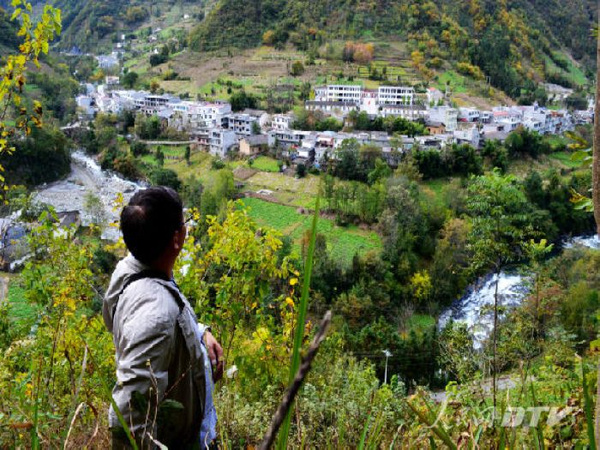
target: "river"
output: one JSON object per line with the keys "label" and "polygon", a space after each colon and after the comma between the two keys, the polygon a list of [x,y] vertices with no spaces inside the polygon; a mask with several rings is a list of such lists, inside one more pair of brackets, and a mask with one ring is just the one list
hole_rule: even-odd
{"label": "river", "polygon": [[[442,330],[450,320],[465,323],[473,339],[474,348],[478,349],[482,348],[485,341],[490,335],[493,329],[493,312],[495,284],[498,279],[499,306],[510,308],[518,307],[529,293],[529,278],[521,274],[502,272],[498,277],[493,273],[481,279],[475,284],[467,289],[466,294],[441,313],[438,322],[438,329]],[[596,236],[578,236],[563,241],[562,248],[566,249],[580,247],[600,249],[600,239]]]}
{"label": "river", "polygon": [[[119,211],[114,208],[120,193],[123,197],[123,201],[127,202],[135,192],[143,186],[102,170],[96,161],[88,156],[82,151],[78,150],[72,153],[71,174],[65,179],[40,187],[34,200],[53,206],[57,212],[79,211],[82,223],[86,226],[93,222],[99,222],[102,229],[102,239],[116,241],[120,234],[117,227],[111,225],[117,224]],[[96,199],[90,203],[90,196]]]}

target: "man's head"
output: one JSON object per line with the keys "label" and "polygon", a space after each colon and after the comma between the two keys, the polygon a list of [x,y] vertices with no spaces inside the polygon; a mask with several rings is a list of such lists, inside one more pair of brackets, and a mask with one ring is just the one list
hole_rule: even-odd
{"label": "man's head", "polygon": [[171,188],[160,186],[138,191],[131,199],[129,203],[121,212],[121,228],[126,246],[135,258],[147,265],[151,265],[164,255],[166,251],[171,251],[176,233],[184,237],[183,216],[183,210],[182,203],[177,193]]}

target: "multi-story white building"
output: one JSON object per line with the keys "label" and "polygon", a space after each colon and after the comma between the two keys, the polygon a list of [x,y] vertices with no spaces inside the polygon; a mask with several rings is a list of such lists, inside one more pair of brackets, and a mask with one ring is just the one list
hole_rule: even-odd
{"label": "multi-story white building", "polygon": [[476,124],[461,124],[458,129],[453,132],[454,139],[457,144],[468,144],[475,148],[479,148],[481,140],[481,135],[479,130]]}
{"label": "multi-story white building", "polygon": [[377,98],[379,106],[388,105],[412,105],[414,102],[415,89],[411,87],[397,86],[379,86],[377,93]]}
{"label": "multi-story white building", "polygon": [[360,111],[366,113],[371,116],[375,116],[379,115],[380,111],[380,105],[378,101],[377,92],[373,91],[365,91],[360,105]]}
{"label": "multi-story white building", "polygon": [[220,128],[214,128],[209,130],[208,141],[209,152],[214,156],[224,159],[229,151],[236,145],[238,144],[238,139],[234,131]]}
{"label": "multi-story white building", "polygon": [[113,52],[112,54],[108,55],[102,55],[96,56],[96,60],[97,60],[100,68],[103,69],[112,69],[118,67],[119,63],[118,56],[119,55]]}
{"label": "multi-story white building", "polygon": [[295,118],[292,114],[277,114],[272,117],[271,125],[272,129],[277,130],[287,130],[291,129]]}
{"label": "multi-story white building", "polygon": [[[382,115],[382,109],[391,106],[402,106],[406,107],[414,105],[415,95],[414,88],[403,86],[380,86],[377,91],[364,89],[358,85],[330,85],[315,88],[315,100],[307,101],[305,105],[306,109],[312,111],[321,111],[337,118],[344,119],[351,111],[361,111],[373,116]],[[386,109],[387,115],[399,115],[404,116],[408,111]],[[416,115],[412,113],[406,115],[411,117]]]}
{"label": "multi-story white building", "polygon": [[363,88],[359,85],[327,85],[325,92],[325,98],[319,98],[315,97],[315,100],[320,101],[339,102],[359,104],[361,101],[363,93]]}
{"label": "multi-story white building", "polygon": [[237,135],[248,136],[255,134],[254,129],[256,126],[260,127],[259,123],[258,118],[253,116],[249,114],[227,114],[222,119],[222,124],[223,128],[234,131]]}
{"label": "multi-story white building", "polygon": [[420,105],[412,105],[408,106],[400,105],[385,105],[380,107],[379,115],[383,117],[401,117],[408,120],[415,121],[421,119],[425,119],[427,115],[427,110]]}
{"label": "multi-story white building", "polygon": [[494,110],[493,113],[494,119],[494,123],[501,126],[503,130],[507,132],[511,132],[517,129],[522,123],[522,115],[515,114],[505,110]]}
{"label": "multi-story white building", "polygon": [[458,119],[459,121],[464,122],[476,122],[480,120],[481,115],[479,111],[480,110],[478,110],[474,108],[459,108]]}
{"label": "multi-story white building", "polygon": [[441,91],[436,88],[432,87],[431,87],[429,88],[428,88],[426,96],[427,102],[432,107],[437,105],[444,100],[444,95]]}
{"label": "multi-story white building", "polygon": [[323,101],[307,101],[305,106],[308,111],[320,111],[339,119],[342,119],[348,115],[352,111],[358,111],[358,107],[356,104],[347,102]]}
{"label": "multi-story white building", "polygon": [[209,103],[207,102],[199,102],[183,101],[170,105],[175,113],[174,117],[176,122],[176,128],[185,129],[189,131],[198,130],[202,128],[220,126],[224,117],[231,112],[231,104],[224,102]]}
{"label": "multi-story white building", "polygon": [[456,109],[445,106],[430,108],[429,111],[428,117],[431,122],[436,122],[440,123],[444,125],[447,132],[454,132],[457,128],[458,116],[458,112]]}
{"label": "multi-story white building", "polygon": [[85,95],[81,95],[76,97],[76,101],[78,109],[79,116],[81,120],[92,120],[97,110],[94,104],[94,98],[90,96]]}
{"label": "multi-story white building", "polygon": [[480,113],[480,117],[479,121],[484,124],[488,124],[492,122],[494,117],[492,112],[490,111],[481,111]]}
{"label": "multi-story white building", "polygon": [[168,106],[172,107],[181,101],[179,97],[174,96],[170,95],[166,95],[146,94],[146,95],[139,97],[134,101],[138,109],[144,113],[150,115],[157,114],[159,111]]}
{"label": "multi-story white building", "polygon": [[304,139],[312,133],[308,131],[290,130],[272,130],[268,132],[268,143],[270,147],[279,147],[287,149],[292,147],[296,147],[301,145]]}

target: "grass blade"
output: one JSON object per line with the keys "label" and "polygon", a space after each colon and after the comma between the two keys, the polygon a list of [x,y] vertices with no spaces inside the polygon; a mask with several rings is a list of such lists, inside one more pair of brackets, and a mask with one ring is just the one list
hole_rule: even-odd
{"label": "grass blade", "polygon": [[453,450],[457,450],[457,447],[442,425],[435,425],[433,421],[428,418],[427,415],[422,412],[408,400],[405,401],[409,407],[417,416],[420,421],[425,425],[429,427],[434,434],[444,442],[449,449]]}
{"label": "grass blade", "polygon": [[586,378],[586,372],[584,364],[582,359],[580,359],[581,366],[582,382],[582,386],[584,397],[584,407],[585,415],[587,426],[587,430],[589,442],[589,446],[590,450],[596,450],[595,433],[594,419],[593,408],[593,402],[589,394]]}
{"label": "grass blade", "polygon": [[[301,297],[295,331],[294,344],[290,369],[289,382],[291,384],[299,368],[301,357],[300,353],[304,336],[306,316],[312,271],[317,228],[319,213],[320,197],[317,197],[311,230],[308,253],[306,259],[304,271],[304,277]],[[279,435],[279,439],[277,449],[286,449],[291,422],[292,409],[291,407],[287,414]]]}
{"label": "grass blade", "polygon": [[[112,388],[110,388],[102,377],[99,377],[100,383],[104,391],[105,396],[107,396],[120,424],[122,427],[133,450],[138,450],[137,444],[125,419],[117,405],[112,395]],[[89,355],[90,359],[93,365],[96,365],[92,352],[90,350]],[[85,346],[89,349],[86,342],[82,339]]]}
{"label": "grass blade", "polygon": [[365,446],[366,438],[367,434],[370,424],[372,417],[370,413],[366,421],[361,434],[361,438],[359,444],[357,448],[359,450],[364,450]]}
{"label": "grass blade", "polygon": [[[539,421],[536,427],[532,431],[537,450],[545,450],[544,442],[543,427],[542,421]],[[536,398],[534,386],[533,381],[530,385],[530,388],[533,402],[533,406],[539,406]]]}

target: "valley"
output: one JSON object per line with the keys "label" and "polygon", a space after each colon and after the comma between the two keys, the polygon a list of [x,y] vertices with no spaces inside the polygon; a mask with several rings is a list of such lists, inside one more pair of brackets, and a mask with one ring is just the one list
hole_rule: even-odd
{"label": "valley", "polygon": [[[594,205],[595,40],[589,31],[597,22],[597,5],[590,0],[472,0],[457,3],[444,0],[255,0],[158,0],[150,3],[133,0],[55,0],[50,4],[0,1],[0,160],[4,201],[0,206],[0,411],[0,448],[109,448],[114,437],[107,423],[116,373],[114,338],[102,319],[103,299],[117,262],[128,253],[119,230],[119,212],[137,190],[160,185],[172,187],[183,201],[186,238],[172,272],[177,287],[224,348],[225,377],[212,392],[217,418],[217,448],[258,448],[286,389],[327,311],[333,319],[281,432],[279,448],[594,448],[600,301],[600,259]],[[162,428],[183,404],[150,398],[151,390],[132,395],[132,409],[155,406],[153,425]]]}

